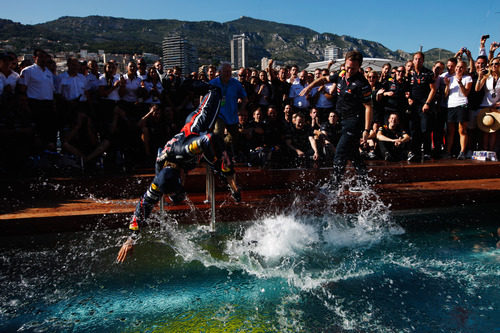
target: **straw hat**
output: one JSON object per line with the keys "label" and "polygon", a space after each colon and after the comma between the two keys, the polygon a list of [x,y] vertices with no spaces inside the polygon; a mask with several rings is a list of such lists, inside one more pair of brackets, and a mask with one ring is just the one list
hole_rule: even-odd
{"label": "straw hat", "polygon": [[484,108],[479,111],[477,118],[477,124],[479,128],[483,131],[487,133],[492,133],[500,129],[500,112],[493,108]]}

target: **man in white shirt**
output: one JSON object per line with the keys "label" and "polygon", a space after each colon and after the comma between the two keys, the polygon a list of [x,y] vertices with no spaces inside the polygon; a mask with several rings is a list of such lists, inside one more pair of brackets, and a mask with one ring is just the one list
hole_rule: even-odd
{"label": "man in white shirt", "polygon": [[48,53],[40,49],[34,50],[34,64],[23,69],[18,83],[20,92],[24,97],[21,98],[21,103],[27,103],[32,118],[35,124],[35,130],[40,142],[42,149],[47,148],[55,150],[57,128],[56,121],[56,112],[54,102],[54,85],[53,74],[46,66],[50,57]]}
{"label": "man in white shirt", "polygon": [[75,118],[78,112],[86,112],[87,104],[86,104],[88,92],[88,82],[86,77],[80,73],[80,62],[75,58],[69,58],[67,61],[68,70],[57,77],[56,93],[60,95],[62,99],[61,112],[65,122],[64,126],[66,127],[71,125]]}
{"label": "man in white shirt", "polygon": [[0,54],[0,60],[4,64],[0,64],[0,80],[2,81],[4,90],[5,91],[11,94],[14,94],[17,83],[20,77],[19,74],[11,69],[11,63],[15,60],[8,54]]}

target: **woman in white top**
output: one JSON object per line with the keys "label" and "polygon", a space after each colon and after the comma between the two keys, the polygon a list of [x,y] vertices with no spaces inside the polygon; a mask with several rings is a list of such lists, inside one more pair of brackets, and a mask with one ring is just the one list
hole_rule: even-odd
{"label": "woman in white top", "polygon": [[144,82],[145,87],[147,91],[147,97],[144,103],[151,104],[160,104],[161,100],[160,98],[163,91],[163,87],[160,80],[158,73],[154,67],[149,67],[146,80]]}
{"label": "woman in white top", "polygon": [[467,63],[461,60],[458,60],[455,70],[455,75],[451,77],[444,77],[444,81],[446,85],[445,90],[445,94],[448,98],[447,142],[447,152],[451,154],[457,122],[459,126],[458,130],[460,137],[460,152],[457,159],[461,160],[465,160],[465,150],[467,146],[467,132],[468,110],[468,96],[472,87],[472,77],[463,74],[467,72]]}
{"label": "woman in white top", "polygon": [[[491,60],[488,73],[484,74],[480,71],[478,79],[475,88],[477,92],[484,88],[484,97],[480,106],[481,108],[490,107],[498,109],[500,108],[500,84],[499,80],[500,74],[500,57],[497,56]],[[495,147],[497,132],[491,133],[484,133],[483,140],[483,149],[493,151]]]}

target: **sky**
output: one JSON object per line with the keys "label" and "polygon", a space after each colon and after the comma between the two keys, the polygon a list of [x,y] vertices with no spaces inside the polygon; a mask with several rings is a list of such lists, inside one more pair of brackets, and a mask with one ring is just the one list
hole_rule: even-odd
{"label": "sky", "polygon": [[18,2],[10,1],[3,4],[0,17],[24,24],[36,24],[54,20],[62,16],[84,16],[95,15],[142,19],[174,19],[186,21],[207,21],[226,22],[238,19],[243,16],[306,27],[321,33],[326,32],[379,42],[392,50],[401,49],[408,52],[415,52],[422,46],[424,51],[434,48],[441,48],[455,52],[464,47],[470,48],[473,56],[477,56],[480,37],[484,34],[490,34],[487,46],[493,41],[500,41],[500,0],[471,1],[467,0],[443,1],[422,0],[418,1],[394,0],[340,1],[334,0],[313,2],[301,0],[274,1],[266,0],[204,0],[133,0],[92,0],[78,1],[56,0],[45,1],[23,0],[21,6]]}

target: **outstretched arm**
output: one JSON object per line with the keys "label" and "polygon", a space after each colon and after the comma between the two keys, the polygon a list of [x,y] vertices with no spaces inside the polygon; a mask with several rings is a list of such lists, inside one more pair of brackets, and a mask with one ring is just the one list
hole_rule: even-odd
{"label": "outstretched arm", "polygon": [[128,255],[131,255],[133,251],[133,247],[135,242],[133,238],[131,237],[129,237],[124,243],[120,249],[116,260],[117,260],[118,263],[123,263]]}
{"label": "outstretched arm", "polygon": [[312,89],[314,87],[323,85],[326,83],[330,82],[329,80],[329,76],[324,76],[316,79],[306,87],[299,93],[299,96],[307,96]]}

